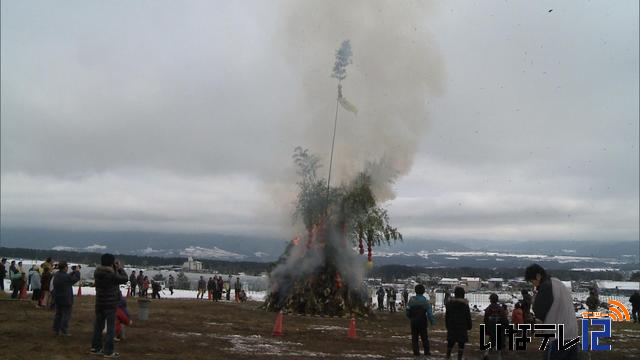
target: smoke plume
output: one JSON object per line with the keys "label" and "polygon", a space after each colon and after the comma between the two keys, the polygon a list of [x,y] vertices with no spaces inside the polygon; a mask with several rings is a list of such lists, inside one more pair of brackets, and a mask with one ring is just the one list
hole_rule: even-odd
{"label": "smoke plume", "polygon": [[357,116],[340,108],[333,165],[332,183],[337,184],[348,181],[369,166],[376,198],[383,201],[394,197],[389,182],[409,172],[420,141],[428,126],[428,99],[441,92],[444,71],[437,47],[428,30],[429,15],[434,11],[425,2],[343,1],[332,1],[304,2],[295,1],[290,4],[284,31],[287,35],[282,44],[292,72],[302,79],[302,89],[295,99],[301,119],[308,124],[300,143],[322,157],[327,172],[337,92],[337,80],[331,76],[335,53],[343,40],[350,40],[353,52],[352,63],[347,68],[346,78],[342,82],[344,96],[358,108]]}

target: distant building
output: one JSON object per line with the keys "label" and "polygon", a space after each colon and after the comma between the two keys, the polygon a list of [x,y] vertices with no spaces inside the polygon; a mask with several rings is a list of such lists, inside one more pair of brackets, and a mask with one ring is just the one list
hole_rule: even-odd
{"label": "distant building", "polygon": [[480,278],[476,277],[461,277],[461,282],[466,291],[475,291],[479,290],[481,286],[481,282]]}
{"label": "distant building", "polygon": [[504,280],[503,278],[491,278],[487,280],[489,290],[498,290],[502,289],[503,284]]}
{"label": "distant building", "polygon": [[456,286],[461,282],[456,278],[442,278],[438,283],[438,285],[445,287],[451,288]]}
{"label": "distant building", "polygon": [[640,291],[640,282],[622,281],[596,280],[596,286],[600,294],[625,295],[631,295],[636,291]]}
{"label": "distant building", "polygon": [[188,257],[188,261],[184,263],[182,267],[184,270],[191,271],[199,271],[203,270],[203,267],[202,262],[194,260],[192,257]]}

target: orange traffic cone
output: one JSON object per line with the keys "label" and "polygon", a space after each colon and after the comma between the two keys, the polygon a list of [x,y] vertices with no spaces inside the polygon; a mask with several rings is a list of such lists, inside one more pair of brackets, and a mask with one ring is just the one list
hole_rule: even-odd
{"label": "orange traffic cone", "polygon": [[212,292],[210,291],[208,291],[208,300],[212,300]]}
{"label": "orange traffic cone", "polygon": [[283,318],[283,313],[284,312],[280,311],[277,316],[275,322],[273,331],[272,335],[275,336],[282,336]]}
{"label": "orange traffic cone", "polygon": [[19,296],[20,299],[27,299],[27,295],[26,286],[23,286],[20,291]]}
{"label": "orange traffic cone", "polygon": [[78,289],[76,297],[77,295],[78,297],[82,295],[81,286],[79,286]]}
{"label": "orange traffic cone", "polygon": [[348,338],[351,339],[355,339],[357,338],[356,329],[356,322],[355,317],[352,316],[350,323],[350,325],[348,331]]}

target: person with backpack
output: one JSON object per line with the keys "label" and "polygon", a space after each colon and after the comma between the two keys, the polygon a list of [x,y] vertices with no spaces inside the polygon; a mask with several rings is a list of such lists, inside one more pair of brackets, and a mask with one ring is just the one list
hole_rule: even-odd
{"label": "person with backpack", "polygon": [[433,315],[431,305],[424,296],[425,288],[422,284],[418,284],[415,288],[416,295],[409,300],[406,310],[406,316],[410,319],[410,323],[412,339],[412,349],[415,356],[420,356],[419,345],[419,337],[422,342],[425,356],[430,356],[430,348],[427,328],[428,322],[435,326],[435,319]]}
{"label": "person with backpack", "polygon": [[[94,273],[95,287],[96,294],[95,299],[95,320],[90,353],[114,358],[119,357],[119,353],[114,351],[114,345],[115,327],[117,306],[121,299],[121,295],[119,287],[120,284],[126,284],[128,277],[120,263],[116,261],[114,255],[107,253],[101,256],[101,265],[97,267]],[[102,332],[106,325],[106,336],[103,343]]]}
{"label": "person with backpack", "polygon": [[80,280],[80,273],[78,268],[74,269],[71,273],[67,273],[68,269],[68,265],[66,261],[62,261],[58,263],[58,271],[54,274],[53,283],[55,291],[55,308],[56,310],[53,325],[53,330],[56,335],[70,336],[68,330],[68,326],[72,311],[73,299],[74,298],[72,286]]}
{"label": "person with backpack", "polygon": [[[537,291],[532,307],[535,317],[546,324],[564,324],[564,339],[569,340],[578,336],[578,330],[572,296],[570,292],[560,280],[547,274],[544,268],[537,264],[532,264],[525,269],[525,281],[531,282]],[[547,346],[545,353],[546,358],[559,358],[573,360],[578,358],[578,353],[576,345],[566,350],[558,350],[558,339],[554,339]]]}
{"label": "person with backpack", "polygon": [[472,327],[472,323],[470,310],[468,300],[464,298],[465,292],[462,287],[456,287],[454,290],[454,298],[449,301],[446,305],[445,321],[447,332],[447,358],[450,358],[453,347],[457,342],[458,346],[458,360],[463,359],[464,346],[468,341],[468,332]]}
{"label": "person with backpack", "polygon": [[491,351],[495,349],[498,353],[500,358],[502,357],[503,349],[497,349],[497,342],[498,336],[503,336],[504,332],[499,334],[497,330],[497,325],[502,325],[503,327],[508,325],[508,321],[507,314],[499,301],[498,295],[492,292],[489,297],[490,305],[485,310],[484,314],[485,334],[490,337],[491,344],[491,348],[486,350],[484,355],[484,359],[488,359]]}

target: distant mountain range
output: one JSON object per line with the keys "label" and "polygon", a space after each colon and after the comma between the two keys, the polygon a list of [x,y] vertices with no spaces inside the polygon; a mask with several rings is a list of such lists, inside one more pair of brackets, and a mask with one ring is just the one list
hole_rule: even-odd
{"label": "distant mountain range", "polygon": [[[637,267],[638,242],[631,241],[623,242],[602,241],[590,242],[543,241],[521,242],[477,241],[452,241],[408,239],[391,245],[374,248],[374,264],[379,265],[393,264],[432,267],[461,267],[490,268],[523,267],[532,262],[539,262],[547,267],[564,269],[577,268],[609,268],[632,269]],[[13,247],[70,251],[107,252],[132,255],[205,259],[235,261],[271,262],[277,259],[283,251],[289,240],[263,237],[249,237],[212,234],[175,234],[140,232],[79,231],[9,228],[0,228],[0,247]]]}

